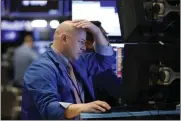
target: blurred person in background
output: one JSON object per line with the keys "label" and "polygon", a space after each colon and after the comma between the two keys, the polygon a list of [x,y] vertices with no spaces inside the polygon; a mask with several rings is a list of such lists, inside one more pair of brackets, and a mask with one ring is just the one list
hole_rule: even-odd
{"label": "blurred person in background", "polygon": [[14,54],[13,62],[14,68],[14,86],[18,87],[22,87],[23,81],[23,77],[26,70],[29,66],[38,56],[38,55],[33,49],[33,44],[34,44],[32,35],[28,34],[26,35],[25,35],[24,39],[23,44],[15,49]]}
{"label": "blurred person in background", "polygon": [[[116,106],[120,105],[121,93],[120,95],[121,80],[122,82],[121,78],[118,78],[116,74],[113,72],[112,68],[110,68],[105,71],[101,73],[100,74],[93,77],[93,83],[94,87],[95,95],[96,100],[101,100],[106,102],[111,106]],[[86,34],[86,41],[85,43],[86,47],[86,51],[89,52],[94,52],[94,49],[93,44],[95,40],[94,39],[92,33],[88,32]],[[99,28],[104,36],[108,39],[107,33],[101,25],[101,22],[99,21],[90,21],[94,24]]]}

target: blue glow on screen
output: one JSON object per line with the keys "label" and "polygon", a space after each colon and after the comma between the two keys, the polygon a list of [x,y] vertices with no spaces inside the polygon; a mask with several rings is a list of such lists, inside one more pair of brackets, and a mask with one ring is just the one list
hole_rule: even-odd
{"label": "blue glow on screen", "polygon": [[20,34],[18,31],[10,31],[6,30],[8,31],[1,31],[1,42],[14,42],[19,40]]}
{"label": "blue glow on screen", "polygon": [[72,19],[86,19],[90,21],[100,21],[102,24],[102,26],[108,34],[110,36],[121,36],[121,34],[119,18],[117,10],[117,7],[116,0],[83,0],[75,0],[77,1],[72,1]]}

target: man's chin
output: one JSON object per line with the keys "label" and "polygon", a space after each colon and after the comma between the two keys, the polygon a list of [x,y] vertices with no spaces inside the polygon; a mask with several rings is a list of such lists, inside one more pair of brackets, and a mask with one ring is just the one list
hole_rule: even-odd
{"label": "man's chin", "polygon": [[72,59],[74,60],[78,60],[80,56],[80,55],[76,56]]}

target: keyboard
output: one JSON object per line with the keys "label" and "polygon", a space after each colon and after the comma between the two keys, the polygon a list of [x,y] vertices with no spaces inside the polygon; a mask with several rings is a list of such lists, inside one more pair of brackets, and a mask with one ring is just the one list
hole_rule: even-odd
{"label": "keyboard", "polygon": [[117,118],[121,118],[119,119],[123,118],[138,117],[154,116],[159,116],[163,115],[161,116],[165,115],[167,116],[172,115],[176,115],[180,116],[180,110],[151,110],[147,111],[139,111],[131,112],[125,111],[127,112],[121,111],[123,112],[118,112],[102,113],[81,113],[80,115],[81,119],[104,119]]}
{"label": "keyboard", "polygon": [[118,118],[123,117],[121,118],[128,117],[140,117],[149,116],[166,115],[180,115],[180,110],[177,110],[175,105],[171,104],[159,104],[157,105],[139,105],[125,106],[113,107],[109,110],[105,112],[99,113],[81,113],[81,118],[84,119],[95,119]]}
{"label": "keyboard", "polygon": [[123,106],[113,107],[109,110],[105,112],[102,113],[118,112],[133,111],[141,111],[156,110],[175,110],[176,108],[176,104],[172,103],[158,103],[156,104],[143,104],[127,105]]}

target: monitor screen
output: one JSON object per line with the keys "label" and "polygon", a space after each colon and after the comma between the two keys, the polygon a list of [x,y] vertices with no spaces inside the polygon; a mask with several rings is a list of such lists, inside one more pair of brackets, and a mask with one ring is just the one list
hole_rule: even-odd
{"label": "monitor screen", "polygon": [[75,0],[77,1],[72,1],[72,19],[86,19],[90,21],[100,21],[102,26],[108,34],[110,36],[121,36],[121,33],[119,19],[117,9],[117,5],[116,1],[118,0],[107,0],[103,1],[97,0]]}
{"label": "monitor screen", "polygon": [[7,42],[11,42],[20,41],[21,32],[20,31],[6,30],[2,30],[1,33],[1,41],[2,43]]}
{"label": "monitor screen", "polygon": [[62,0],[7,0],[7,4],[9,4],[9,9],[11,17],[12,16],[34,16],[51,15],[57,15],[61,16],[63,13],[63,4]]}
{"label": "monitor screen", "polygon": [[[160,97],[154,99],[154,100],[166,102],[166,100],[173,101],[177,102],[176,99],[172,99],[177,97],[178,101],[180,100],[180,81],[179,79],[175,80],[172,84],[165,86],[164,91],[162,87],[163,86],[151,83],[150,76],[154,77],[154,79],[158,80],[160,75],[155,73],[151,73],[151,67],[154,65],[161,67],[165,66],[166,67],[172,68],[175,72],[180,72],[180,47],[179,43],[175,43],[173,44],[171,43],[162,45],[160,44],[147,44],[143,43],[145,44],[125,44],[124,49],[124,59],[122,63],[123,63],[123,75],[121,87],[121,91],[122,99],[128,104],[139,104],[143,103],[147,104],[153,97],[152,93],[153,94],[157,94],[155,92],[159,94],[164,94],[159,92],[162,90],[166,94],[167,90],[169,93],[173,91],[174,96],[169,94],[169,96],[165,99],[164,97],[164,99]],[[152,85],[153,86],[154,91],[150,90]],[[158,86],[160,88],[155,88],[155,86],[157,87]],[[161,96],[163,97],[167,96],[165,95],[165,96]]]}
{"label": "monitor screen", "polygon": [[[124,42],[128,42],[131,39],[132,43],[134,41],[140,41],[140,37],[143,35],[140,35],[140,30],[139,26],[145,24],[145,20],[143,4],[142,0],[125,0],[127,1],[122,0],[118,0],[117,2],[118,6],[118,13],[120,21],[121,27],[120,25],[122,32],[121,30],[122,35],[122,39]],[[132,38],[130,38],[131,36]],[[144,34],[144,31],[143,32]]]}
{"label": "monitor screen", "polygon": [[1,23],[1,42],[9,42],[7,43],[12,42],[19,42],[23,41],[23,36],[24,36],[23,34],[27,32],[31,32],[29,31],[27,31],[29,26],[28,23],[30,22],[26,20],[2,20]]}

